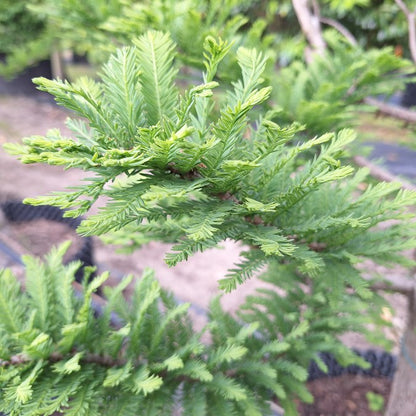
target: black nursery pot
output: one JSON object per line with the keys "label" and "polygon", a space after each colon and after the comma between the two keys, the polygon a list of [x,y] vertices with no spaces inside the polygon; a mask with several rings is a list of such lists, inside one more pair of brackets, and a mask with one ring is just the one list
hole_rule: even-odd
{"label": "black nursery pot", "polygon": [[[32,66],[26,69],[11,80],[0,77],[0,94],[17,95],[23,95],[42,100],[43,101],[53,101],[48,93],[38,90],[35,84],[33,84],[32,79],[36,77],[44,77],[50,79],[52,78],[52,72],[51,61],[49,60],[43,60]],[[5,57],[0,55],[0,62],[4,62]]]}
{"label": "black nursery pot", "polygon": [[312,361],[309,366],[309,376],[308,381],[312,381],[324,377],[335,377],[346,374],[357,375],[361,375],[371,377],[386,377],[392,379],[394,376],[397,366],[397,358],[388,352],[369,349],[363,351],[353,350],[355,354],[363,358],[370,364],[370,368],[364,369],[356,365],[351,365],[343,368],[337,361],[333,355],[329,353],[321,353],[320,357],[327,366],[329,371],[326,373],[319,369],[316,362]]}
{"label": "black nursery pot", "polygon": [[401,105],[405,107],[412,107],[416,106],[416,83],[412,82],[414,83],[408,83],[406,84],[406,88],[403,94],[402,100],[401,101]]}
{"label": "black nursery pot", "polygon": [[[359,350],[353,349],[352,351],[370,364],[369,369],[364,369],[356,365],[350,365],[346,367],[341,366],[336,359],[331,353],[325,352],[319,354],[320,359],[325,363],[328,369],[328,372],[323,372],[318,366],[314,360],[310,362],[308,370],[308,382],[312,382],[316,380],[325,379],[335,379],[338,377],[346,375],[355,376],[363,376],[373,378],[380,378],[392,380],[396,371],[397,365],[397,358],[389,352],[371,349],[365,350]],[[273,413],[273,416],[284,416],[284,414],[277,413]],[[313,415],[317,415],[316,410],[312,410]],[[309,412],[304,407],[303,412]],[[302,413],[307,415],[310,413]],[[359,413],[350,413],[355,414]]]}
{"label": "black nursery pot", "polygon": [[[34,220],[43,219],[54,222],[62,223],[68,227],[75,230],[81,222],[82,218],[71,218],[63,216],[64,211],[56,207],[47,205],[35,206],[23,204],[21,201],[12,201],[14,200],[1,203],[0,208],[3,212],[6,220],[13,223],[29,222]],[[82,244],[80,248],[68,261],[69,262],[79,260],[82,265],[75,275],[77,281],[81,282],[84,275],[84,267],[89,266],[94,266],[93,251],[93,245],[91,237],[78,237],[82,239]]]}

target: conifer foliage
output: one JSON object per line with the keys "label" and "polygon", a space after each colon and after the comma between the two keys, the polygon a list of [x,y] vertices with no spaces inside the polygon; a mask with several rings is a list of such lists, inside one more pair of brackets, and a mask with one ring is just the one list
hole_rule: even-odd
{"label": "conifer foliage", "polygon": [[368,96],[390,96],[395,92],[403,89],[403,74],[412,72],[414,68],[412,63],[394,55],[392,48],[375,49],[365,50],[358,47],[353,47],[337,37],[331,37],[327,33],[326,40],[330,48],[322,56],[318,55],[306,65],[303,61],[297,60],[281,70],[279,76],[272,78],[273,88],[273,98],[281,109],[276,118],[278,122],[291,122],[296,121],[306,125],[310,134],[318,134],[332,130],[338,130],[346,126],[353,126],[357,121],[357,111],[366,111],[361,101]]}
{"label": "conifer foliage", "polygon": [[[282,127],[272,122],[273,114],[261,111],[271,92],[261,78],[267,60],[257,51],[241,48],[236,53],[242,76],[231,85],[219,85],[215,77],[217,68],[230,49],[227,43],[207,37],[201,83],[182,92],[176,84],[175,46],[167,34],[151,31],[138,38],[133,46],[118,50],[103,68],[100,82],[84,78],[74,83],[36,78],[39,88],[53,94],[57,102],[76,113],[67,123],[76,138],[63,137],[58,130],[24,139],[23,144],[7,144],[8,151],[19,156],[23,163],[44,163],[85,169],[93,174],[88,182],[72,190],[26,201],[33,204],[50,204],[67,209],[66,216],[85,214],[100,195],[108,201],[99,213],[84,220],[78,231],[84,235],[112,235],[113,240],[136,246],[155,239],[174,243],[165,260],[172,266],[227,239],[243,243],[242,259],[219,284],[224,291],[231,291],[260,271],[269,288],[252,294],[234,317],[223,312],[218,299],[212,302],[206,329],[212,341],[206,345],[201,342],[202,333],[194,333],[187,314],[187,305],[178,305],[160,287],[150,271],[139,280],[131,302],[126,303],[121,293],[129,281],[125,279],[116,289],[103,289],[109,304],[99,317],[91,309],[91,293],[107,279],[105,274],[86,284],[82,301],[73,295],[71,284],[77,265],[60,266],[65,246],[53,251],[43,265],[27,257],[27,292],[21,293],[10,271],[2,271],[0,298],[0,410],[12,415],[47,415],[57,411],[70,415],[167,415],[176,412],[185,415],[270,415],[269,400],[277,399],[289,415],[296,415],[293,398],[312,399],[305,387],[308,364],[312,358],[324,369],[317,353],[330,350],[343,363],[365,364],[337,340],[336,335],[352,329],[365,332],[368,319],[376,323],[382,302],[371,290],[355,265],[365,257],[385,264],[410,263],[399,251],[413,247],[415,226],[396,221],[389,227],[377,228],[378,223],[409,218],[405,207],[416,202],[416,193],[399,190],[400,185],[382,183],[356,191],[368,172],[343,165],[339,160],[346,145],[354,139],[354,132],[347,129],[298,142],[299,124]],[[118,324],[111,321],[116,313]]]}

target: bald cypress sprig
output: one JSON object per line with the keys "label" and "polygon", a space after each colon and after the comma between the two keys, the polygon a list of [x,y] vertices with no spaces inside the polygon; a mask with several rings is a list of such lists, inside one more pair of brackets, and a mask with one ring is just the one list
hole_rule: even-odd
{"label": "bald cypress sprig", "polygon": [[[166,241],[174,244],[164,259],[171,267],[228,239],[242,244],[241,258],[219,283],[220,290],[231,291],[256,274],[269,285],[247,298],[235,317],[223,312],[218,299],[211,304],[207,329],[213,342],[206,346],[192,327],[184,305],[177,305],[148,272],[141,278],[129,303],[120,295],[127,283],[107,292],[108,306],[100,317],[94,315],[90,302],[93,291],[106,280],[106,273],[85,285],[83,301],[72,300],[70,282],[76,267],[62,268],[57,253],[44,265],[27,257],[27,292],[22,295],[9,271],[3,272],[0,300],[3,322],[0,326],[2,369],[0,375],[3,413],[24,415],[49,414],[59,410],[67,414],[141,414],[146,415],[173,414],[177,403],[186,414],[214,415],[269,415],[269,398],[277,398],[290,416],[296,414],[293,399],[312,400],[305,386],[309,361],[314,360],[325,370],[318,352],[330,351],[344,364],[361,362],[336,337],[348,330],[368,333],[367,322],[379,322],[382,303],[355,265],[367,258],[386,265],[413,264],[400,251],[415,247],[414,225],[408,223],[408,207],[416,202],[416,192],[398,190],[400,185],[382,183],[359,190],[368,173],[343,164],[344,148],[355,139],[355,132],[347,129],[306,139],[299,123],[283,128],[273,121],[274,113],[261,110],[272,92],[261,77],[267,61],[258,51],[240,48],[236,56],[242,75],[231,85],[216,82],[216,70],[230,49],[226,42],[209,37],[206,41],[201,83],[181,91],[176,83],[175,48],[167,34],[150,31],[136,40],[134,46],[118,50],[103,69],[100,81],[82,79],[72,84],[65,81],[36,79],[39,88],[53,94],[58,103],[76,112],[67,123],[75,138],[62,137],[58,130],[24,139],[22,144],[8,144],[5,148],[26,163],[43,163],[87,170],[92,177],[74,189],[25,201],[34,204],[49,204],[67,209],[65,216],[85,214],[99,197],[104,196],[105,206],[84,220],[78,230],[83,235],[103,235],[134,248],[149,241]],[[115,328],[110,320],[115,312],[123,324]],[[64,274],[63,283],[55,276]]]}

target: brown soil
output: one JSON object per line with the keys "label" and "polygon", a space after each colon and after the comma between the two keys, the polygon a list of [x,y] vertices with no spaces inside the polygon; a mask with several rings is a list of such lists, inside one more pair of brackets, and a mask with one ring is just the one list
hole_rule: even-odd
{"label": "brown soil", "polygon": [[74,230],[63,224],[43,219],[40,219],[28,222],[22,222],[17,224],[9,223],[1,230],[17,243],[25,250],[29,253],[36,256],[43,256],[51,250],[51,248],[69,240],[71,241],[71,245],[64,257],[64,262],[72,258],[82,248],[82,239]]}
{"label": "brown soil", "polygon": [[384,378],[374,378],[358,375],[354,376],[350,375],[343,375],[338,377],[324,378],[308,383],[308,387],[315,400],[313,404],[299,404],[298,407],[301,416],[382,416],[385,406],[381,407],[380,411],[372,411],[369,407],[369,402],[366,395],[369,391],[383,397],[386,404],[390,393],[391,384],[391,380]]}

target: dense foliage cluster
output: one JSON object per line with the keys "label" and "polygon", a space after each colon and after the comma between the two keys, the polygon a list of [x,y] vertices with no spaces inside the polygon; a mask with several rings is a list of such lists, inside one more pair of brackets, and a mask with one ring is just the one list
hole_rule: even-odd
{"label": "dense foliage cluster", "polygon": [[[52,42],[50,35],[47,30],[45,19],[41,16],[32,14],[27,8],[27,2],[21,0],[15,1],[7,0],[3,0],[0,5],[0,75],[12,78],[23,69],[48,57]],[[37,4],[37,0],[33,1]]]}
{"label": "dense foliage cluster", "polygon": [[[218,299],[212,302],[209,323],[202,333],[194,333],[187,312],[189,304],[177,304],[173,297],[162,290],[150,271],[146,271],[138,283],[129,304],[121,295],[131,278],[124,279],[116,288],[105,288],[107,304],[98,317],[92,306],[91,293],[109,277],[105,273],[84,286],[83,299],[75,296],[71,284],[79,264],[61,265],[67,244],[49,254],[44,264],[28,256],[24,259],[27,270],[25,292],[21,292],[14,276],[7,269],[0,273],[0,324],[1,328],[0,409],[10,415],[49,415],[61,412],[66,415],[165,415],[180,411],[185,415],[270,415],[269,402],[275,395],[290,412],[292,395],[300,396],[305,400],[312,399],[302,384],[307,378],[306,364],[311,355],[310,345],[324,345],[328,337],[323,330],[332,320],[325,312],[316,323],[292,320],[282,325],[282,333],[276,337],[277,322],[265,314],[260,321],[255,317],[259,301],[271,314],[278,304],[296,314],[295,305],[289,305],[290,299],[278,299],[273,291],[248,302],[245,308],[248,319],[237,320],[221,310]],[[346,353],[347,360],[359,361],[346,349],[338,345],[336,351]],[[201,343],[201,337],[205,331],[210,334],[212,341],[209,345]]]}
{"label": "dense foliage cluster", "polygon": [[318,354],[329,350],[343,363],[364,363],[339,341],[336,336],[352,329],[375,337],[365,323],[380,323],[380,308],[384,304],[361,274],[356,264],[367,258],[386,265],[411,263],[399,252],[415,246],[415,224],[401,222],[410,217],[405,208],[416,202],[416,193],[400,190],[400,183],[379,183],[358,191],[368,172],[341,163],[345,147],[355,139],[353,130],[322,134],[306,141],[300,124],[281,126],[275,123],[276,111],[264,111],[271,90],[262,77],[267,59],[254,49],[240,48],[235,56],[242,74],[231,83],[218,83],[217,72],[231,45],[211,37],[206,38],[202,73],[197,84],[181,89],[175,64],[175,44],[166,33],[149,31],[134,41],[134,46],[118,50],[103,68],[98,82],[84,77],[73,83],[36,78],[39,88],[53,94],[57,102],[75,113],[67,122],[75,138],[63,137],[58,130],[24,139],[22,144],[8,144],[5,148],[26,163],[43,163],[87,170],[92,177],[75,189],[27,201],[33,204],[49,204],[68,209],[66,216],[84,215],[101,195],[107,202],[100,212],[85,219],[78,230],[85,235],[109,235],[111,239],[133,249],[149,241],[168,241],[174,244],[165,261],[172,266],[227,239],[242,243],[241,260],[218,285],[229,292],[257,273],[269,286],[250,295],[234,317],[222,312],[218,299],[213,301],[205,330],[211,341],[203,345],[200,333],[194,332],[186,311],[189,305],[177,305],[148,272],[139,280],[130,303],[121,296],[128,279],[114,289],[103,289],[109,303],[100,315],[94,314],[90,294],[105,281],[105,274],[84,285],[83,299],[74,296],[71,285],[77,265],[60,266],[64,246],[50,254],[45,265],[27,257],[27,291],[22,294],[10,271],[3,271],[0,280],[0,410],[12,415],[47,415],[57,411],[70,415],[165,415],[175,412],[185,415],[270,415],[270,400],[278,400],[289,416],[296,414],[293,399],[312,400],[304,385],[310,360],[325,368]]}
{"label": "dense foliage cluster", "polygon": [[296,121],[305,125],[309,134],[321,134],[328,131],[354,126],[357,120],[357,111],[366,111],[362,103],[365,97],[376,96],[386,97],[403,88],[403,74],[413,70],[413,66],[406,61],[395,56],[391,48],[365,50],[359,47],[353,47],[334,33],[327,33],[326,40],[330,47],[323,56],[318,55],[308,64],[301,60],[296,60],[286,67],[279,70],[279,76],[271,77],[273,88],[272,97],[280,111],[275,117],[276,121],[284,124]]}

